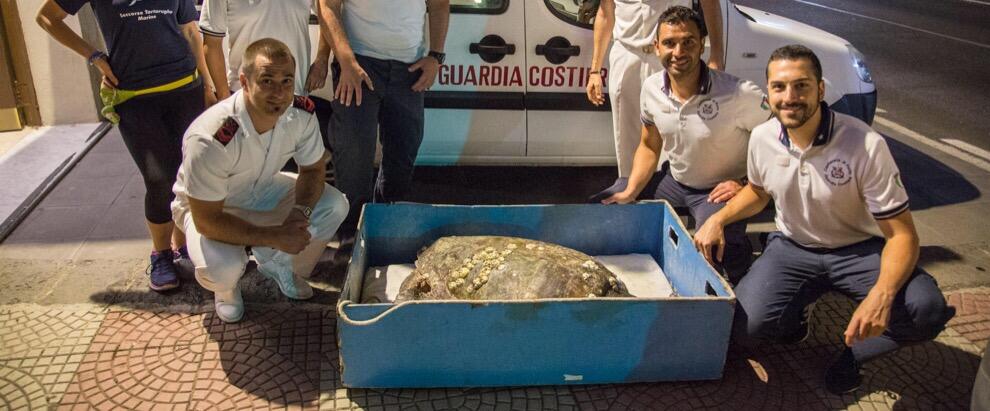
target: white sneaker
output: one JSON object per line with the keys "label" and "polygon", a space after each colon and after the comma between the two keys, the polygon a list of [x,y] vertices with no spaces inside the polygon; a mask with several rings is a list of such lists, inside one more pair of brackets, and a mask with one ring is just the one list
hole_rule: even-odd
{"label": "white sneaker", "polygon": [[301,277],[294,274],[291,268],[273,261],[258,264],[257,269],[261,274],[275,281],[282,293],[290,299],[304,300],[311,298],[314,294],[312,287]]}
{"label": "white sneaker", "polygon": [[232,290],[223,292],[215,292],[215,310],[218,317],[223,321],[227,323],[232,323],[240,321],[244,314],[244,305],[239,286],[235,286]]}

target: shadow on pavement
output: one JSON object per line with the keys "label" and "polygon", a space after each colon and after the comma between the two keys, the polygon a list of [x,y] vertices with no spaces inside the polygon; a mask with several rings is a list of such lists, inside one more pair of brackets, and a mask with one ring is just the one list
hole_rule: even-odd
{"label": "shadow on pavement", "polygon": [[917,265],[922,266],[938,262],[955,262],[964,260],[963,256],[949,248],[941,246],[921,246]]}
{"label": "shadow on pavement", "polygon": [[960,203],[980,198],[979,189],[971,183],[961,174],[939,161],[924,153],[894,139],[887,137],[886,141],[897,164],[910,199],[910,206],[912,210],[922,210],[934,207]]}
{"label": "shadow on pavement", "polygon": [[265,307],[263,312],[249,306],[243,321],[232,324],[223,323],[212,311],[202,316],[202,325],[217,348],[218,362],[204,362],[204,366],[212,366],[211,378],[219,380],[217,386],[228,387],[233,386],[240,390],[223,390],[225,399],[229,404],[213,402],[210,408],[244,408],[250,402],[252,407],[315,407],[319,399],[321,356],[325,346],[321,309],[290,310],[270,310]]}
{"label": "shadow on pavement", "polygon": [[[125,288],[125,284],[113,285],[107,290],[90,294],[90,301],[97,304],[115,305],[142,310],[184,312],[191,313],[212,312],[213,293],[201,287],[190,274],[180,276],[181,283],[179,288],[162,293],[144,289]],[[257,304],[290,303],[294,301],[282,295],[274,281],[263,276],[256,269],[255,262],[250,262],[244,275],[239,282],[244,300],[247,305]],[[314,296],[303,303],[334,306],[339,295],[339,285],[342,281],[335,268],[318,265],[310,282],[314,287]]]}

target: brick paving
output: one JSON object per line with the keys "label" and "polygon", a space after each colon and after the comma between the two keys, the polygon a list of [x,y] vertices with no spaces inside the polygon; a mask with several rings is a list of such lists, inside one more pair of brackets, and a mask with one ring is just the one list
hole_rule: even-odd
{"label": "brick paving", "polygon": [[180,313],[119,311],[91,306],[49,306],[15,305],[0,307],[0,409],[116,410],[121,409],[214,410],[218,409],[369,410],[414,409],[477,409],[500,410],[553,409],[609,410],[614,409],[878,409],[967,409],[972,385],[990,329],[990,288],[975,288],[946,294],[959,313],[936,341],[910,347],[864,366],[865,386],[853,395],[831,396],[821,386],[822,369],[837,352],[845,322],[853,308],[852,303],[838,296],[827,296],[816,306],[810,339],[795,345],[731,346],[722,380],[692,382],[501,388],[395,389],[348,389],[340,385],[334,308],[315,304],[275,305],[249,305],[246,320],[237,324],[224,324],[208,310]]}

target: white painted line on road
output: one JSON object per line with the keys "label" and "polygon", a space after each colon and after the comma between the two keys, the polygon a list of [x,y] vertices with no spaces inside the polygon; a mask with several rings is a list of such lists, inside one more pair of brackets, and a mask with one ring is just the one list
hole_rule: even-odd
{"label": "white painted line on road", "polygon": [[977,42],[932,31],[910,26],[904,24],[865,15],[836,8],[819,4],[804,0],[793,0],[796,2],[829,10],[841,13],[859,17],[884,23],[915,31],[924,33],[976,46],[987,49],[990,49],[990,45]]}
{"label": "white painted line on road", "polygon": [[944,142],[954,146],[958,148],[971,154],[975,155],[984,159],[990,161],[990,151],[985,150],[981,148],[959,140],[955,139],[940,139]]}
{"label": "white painted line on road", "polygon": [[874,118],[875,124],[878,124],[923,144],[930,146],[956,158],[975,166],[987,172],[990,172],[990,162],[984,160],[974,155],[953,146],[925,136],[918,133],[904,126],[890,120],[878,116]]}

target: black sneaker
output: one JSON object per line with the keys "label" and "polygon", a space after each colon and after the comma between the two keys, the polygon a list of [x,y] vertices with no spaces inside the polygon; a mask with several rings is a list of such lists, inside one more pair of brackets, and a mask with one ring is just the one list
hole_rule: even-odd
{"label": "black sneaker", "polygon": [[617,178],[613,184],[613,185],[605,189],[600,192],[593,195],[588,198],[588,203],[601,203],[601,201],[613,195],[621,192],[625,190],[627,186],[628,182],[628,178]]}
{"label": "black sneaker", "polygon": [[831,394],[840,395],[850,393],[858,389],[862,383],[862,377],[860,373],[860,367],[854,357],[851,349],[847,347],[843,351],[839,357],[826,369],[824,376],[825,387]]}
{"label": "black sneaker", "polygon": [[174,254],[171,249],[162,251],[152,251],[150,258],[151,263],[146,271],[150,276],[149,286],[152,290],[160,292],[177,288],[179,285],[179,280],[174,261]]}

